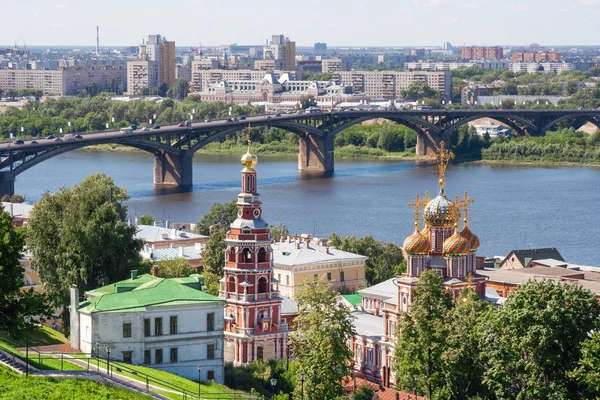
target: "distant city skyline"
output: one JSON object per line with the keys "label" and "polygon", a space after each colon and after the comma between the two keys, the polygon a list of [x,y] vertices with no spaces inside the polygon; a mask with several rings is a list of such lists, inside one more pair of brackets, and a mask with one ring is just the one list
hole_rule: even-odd
{"label": "distant city skyline", "polygon": [[270,0],[173,0],[169,2],[155,0],[137,1],[106,0],[99,2],[68,0],[31,0],[20,2],[11,2],[3,6],[4,19],[0,27],[0,45],[12,45],[17,42],[33,46],[94,46],[96,41],[96,25],[100,26],[100,46],[136,46],[149,34],[160,33],[180,46],[198,46],[199,42],[207,46],[230,44],[262,44],[273,34],[283,34],[296,41],[298,46],[310,46],[315,42],[324,42],[331,46],[430,46],[450,42],[455,46],[472,45],[525,45],[536,42],[543,46],[586,45],[600,44],[600,28],[596,22],[600,12],[600,0],[381,0],[377,2],[331,0],[327,2],[316,0],[283,3]]}

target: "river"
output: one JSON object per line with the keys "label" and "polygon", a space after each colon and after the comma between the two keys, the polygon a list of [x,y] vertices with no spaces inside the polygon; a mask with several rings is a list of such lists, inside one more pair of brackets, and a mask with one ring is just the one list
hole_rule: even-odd
{"label": "river", "polygon": [[[580,167],[519,167],[472,165],[451,165],[447,173],[447,191],[449,196],[462,195],[465,189],[476,200],[470,211],[470,229],[480,237],[481,245],[478,255],[507,255],[510,250],[537,247],[557,247],[567,262],[600,266],[600,213],[597,208],[600,203],[600,169]],[[257,167],[259,189],[263,202],[264,218],[271,224],[286,223],[292,233],[308,233],[326,236],[333,231],[343,235],[371,235],[378,239],[400,244],[413,230],[413,210],[406,205],[413,201],[416,192],[423,194],[426,189],[434,195],[437,189],[437,172],[433,165],[419,165],[412,162],[362,161],[336,161],[335,174],[331,178],[301,179],[297,171],[297,162],[294,158],[261,157]],[[167,219],[176,222],[195,222],[216,202],[224,203],[235,199],[240,187],[240,165],[238,156],[217,156],[197,155],[194,161],[194,187],[190,193],[173,193],[153,190],[152,181],[153,160],[150,154],[133,152],[80,152],[74,151],[51,159],[17,176],[16,192],[27,196],[27,202],[35,202],[46,192],[75,184],[94,172],[103,172],[114,178],[116,184],[127,189],[132,198],[128,202],[130,216],[152,214],[160,220]]]}

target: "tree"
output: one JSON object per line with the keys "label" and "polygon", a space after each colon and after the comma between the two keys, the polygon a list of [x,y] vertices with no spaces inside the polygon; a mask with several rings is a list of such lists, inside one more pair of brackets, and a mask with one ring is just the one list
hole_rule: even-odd
{"label": "tree", "polygon": [[448,316],[448,330],[445,349],[441,356],[444,364],[445,390],[453,399],[470,399],[482,394],[484,390],[483,383],[483,374],[485,370],[482,355],[486,350],[480,346],[481,325],[487,322],[491,316],[491,311],[488,303],[480,299],[476,292],[471,287],[462,290]]}
{"label": "tree", "polygon": [[583,342],[581,347],[582,355],[577,369],[573,375],[583,387],[583,398],[600,398],[600,332],[597,331],[592,333],[590,337]]}
{"label": "tree", "polygon": [[403,90],[401,94],[403,98],[412,100],[433,99],[438,99],[441,97],[439,92],[435,90],[430,87],[424,82],[417,82],[412,84],[405,90]]}
{"label": "tree", "polygon": [[309,95],[307,96],[302,96],[300,99],[300,104],[302,109],[306,109],[310,107],[318,105],[317,104],[316,100],[313,96]]}
{"label": "tree", "polygon": [[452,302],[449,295],[442,286],[442,277],[436,270],[426,270],[420,276],[414,292],[414,299],[410,307],[411,313],[402,315],[397,327],[397,339],[392,367],[395,372],[398,384],[401,388],[409,391],[416,388],[420,392],[426,392],[428,400],[432,398],[432,394],[437,392],[441,389],[444,376],[444,370],[442,362],[442,355],[445,349],[446,329],[447,318]]}
{"label": "tree", "polygon": [[374,397],[377,392],[374,388],[367,384],[364,384],[360,386],[358,390],[353,393],[353,396],[354,400],[373,400]]}
{"label": "tree", "polygon": [[[292,349],[300,368],[306,375],[306,380],[304,384],[304,398],[311,399],[335,399],[343,394],[342,378],[351,374],[350,363],[352,359],[352,351],[347,345],[347,341],[355,334],[352,319],[349,309],[336,301],[337,293],[329,289],[329,283],[322,278],[314,281],[305,281],[295,296],[300,310],[299,315],[296,319],[296,331],[290,334]],[[300,386],[296,388],[299,395]]]}
{"label": "tree", "polygon": [[589,333],[597,329],[600,316],[600,305],[593,293],[577,285],[569,283],[558,283],[550,280],[538,281],[530,280],[509,296],[508,301],[495,314],[493,318],[482,333],[482,347],[486,349],[486,369],[484,380],[491,393],[499,398],[510,399],[550,399],[577,398],[577,385],[571,374],[579,365],[582,355],[582,343],[588,338]]}
{"label": "tree", "polygon": [[205,280],[205,284],[209,289],[209,293],[216,295],[218,292],[218,281],[223,276],[223,272],[225,261],[225,254],[226,246],[225,242],[226,230],[218,226],[213,229],[202,254],[203,273]]}
{"label": "tree", "polygon": [[197,232],[202,235],[211,235],[211,229],[218,228],[216,227],[227,230],[231,224],[237,217],[237,205],[236,200],[224,204],[216,203],[208,211],[197,223]]}
{"label": "tree", "polygon": [[152,226],[156,222],[156,218],[149,214],[147,214],[139,217],[138,221],[139,225],[148,225]]}
{"label": "tree", "polygon": [[269,226],[269,230],[270,230],[273,241],[277,242],[285,238],[289,235],[289,231],[286,225],[282,223],[281,222],[279,226],[272,226],[274,225]]}
{"label": "tree", "polygon": [[63,188],[59,193],[45,193],[32,210],[28,226],[27,245],[32,254],[31,265],[38,272],[48,294],[57,306],[64,306],[63,318],[65,329],[68,325],[69,288],[76,284],[82,292],[127,278],[130,270],[135,269],[140,262],[139,252],[143,245],[142,241],[135,238],[136,227],[126,225],[126,207],[120,203],[128,198],[126,191],[116,186],[111,178],[101,173],[91,175],[72,188]]}
{"label": "tree", "polygon": [[195,268],[190,265],[184,258],[176,258],[174,259],[165,260],[157,263],[159,277],[166,278],[174,278],[187,277],[197,272]]}
{"label": "tree", "polygon": [[46,316],[50,314],[49,304],[44,294],[40,294],[31,289],[22,292],[24,269],[20,262],[24,247],[25,228],[15,228],[12,224],[12,216],[7,212],[0,212],[0,320],[0,330],[13,333],[20,331],[24,328],[23,315],[37,315]]}

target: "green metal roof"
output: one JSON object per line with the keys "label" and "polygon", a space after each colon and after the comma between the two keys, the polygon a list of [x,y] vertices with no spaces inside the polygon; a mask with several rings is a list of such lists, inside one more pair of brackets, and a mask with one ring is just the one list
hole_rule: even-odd
{"label": "green metal roof", "polygon": [[125,280],[99,288],[86,292],[86,295],[91,296],[100,296],[100,295],[116,293],[117,291],[116,287],[123,288],[131,288],[130,290],[134,289],[145,283],[150,282],[156,279],[156,278],[149,274],[139,275],[136,279],[129,279]]}
{"label": "green metal roof", "polygon": [[131,279],[106,286],[86,293],[96,296],[79,304],[79,311],[85,314],[101,312],[126,312],[143,311],[148,307],[182,305],[187,304],[195,304],[207,302],[226,302],[224,300],[201,291],[179,283],[174,279],[159,278],[148,275],[142,275],[133,281],[141,281],[138,286],[128,291],[115,292],[115,288],[122,284],[128,285],[133,284]]}
{"label": "green metal roof", "polygon": [[345,294],[341,296],[353,306],[356,306],[361,304],[362,302],[362,295],[360,294]]}

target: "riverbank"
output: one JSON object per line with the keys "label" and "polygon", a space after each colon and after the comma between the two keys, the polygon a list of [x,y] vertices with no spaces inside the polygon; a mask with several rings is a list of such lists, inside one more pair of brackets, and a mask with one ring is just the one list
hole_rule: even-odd
{"label": "riverbank", "polygon": [[469,165],[479,165],[502,166],[527,167],[585,167],[600,168],[600,163],[587,163],[552,161],[542,161],[520,160],[478,160],[474,161],[466,161],[462,164]]}

